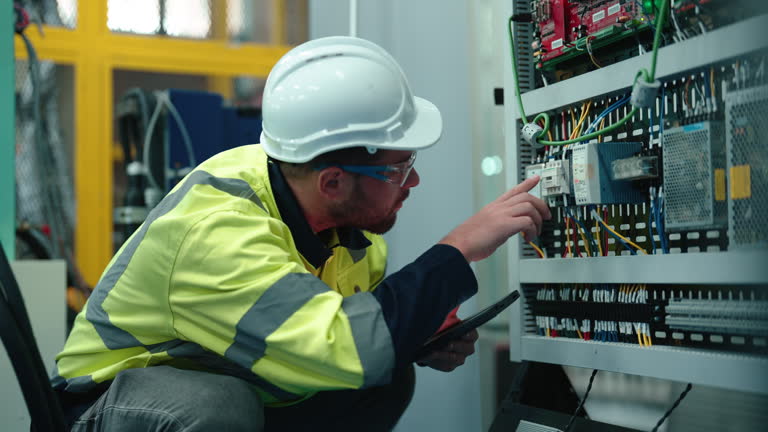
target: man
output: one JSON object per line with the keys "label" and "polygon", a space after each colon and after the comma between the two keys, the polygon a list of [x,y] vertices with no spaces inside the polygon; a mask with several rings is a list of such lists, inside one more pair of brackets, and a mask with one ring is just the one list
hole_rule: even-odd
{"label": "man", "polygon": [[424,358],[415,360],[414,353],[438,328],[451,310],[476,292],[478,286],[468,263],[487,257],[511,236],[521,231],[533,239],[550,213],[543,202],[526,193],[539,179],[527,180],[478,212],[405,268],[385,277],[386,244],[379,235],[392,228],[399,210],[420,177],[413,167],[417,151],[433,145],[441,136],[442,120],[435,105],[412,95],[400,67],[382,48],[357,38],[335,37],[311,41],[288,52],[270,73],[263,96],[264,131],[260,144],[228,150],[203,163],[168,194],[114,257],[76,323],[58,362],[53,381],[75,431],[108,430],[391,430],[410,401],[414,384],[413,361],[449,372],[474,351],[475,332]]}

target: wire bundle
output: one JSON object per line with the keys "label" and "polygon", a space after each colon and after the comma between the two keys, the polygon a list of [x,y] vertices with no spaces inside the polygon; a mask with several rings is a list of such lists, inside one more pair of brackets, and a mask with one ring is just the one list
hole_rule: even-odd
{"label": "wire bundle", "polygon": [[[648,84],[654,81],[656,71],[658,50],[662,37],[662,30],[665,22],[669,7],[669,2],[663,2],[658,15],[656,18],[653,48],[650,69],[642,69],[635,75],[634,82],[643,77]],[[540,145],[565,145],[592,139],[614,130],[622,126],[635,115],[639,108],[633,106],[629,113],[613,124],[605,128],[586,134],[581,137],[577,137],[562,141],[542,140],[537,140]],[[525,124],[529,124],[525,111],[520,90],[517,69],[516,70],[517,59],[512,26],[515,16],[510,16],[508,23],[508,34],[510,42],[510,48],[515,89],[519,109],[521,118]],[[537,123],[542,120],[544,125],[539,136],[549,130],[550,120],[548,113],[540,113],[534,118],[533,123]]]}

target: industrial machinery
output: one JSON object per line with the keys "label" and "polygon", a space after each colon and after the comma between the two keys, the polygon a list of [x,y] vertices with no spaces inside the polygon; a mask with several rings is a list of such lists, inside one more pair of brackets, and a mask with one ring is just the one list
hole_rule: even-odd
{"label": "industrial machinery", "polygon": [[214,93],[174,89],[151,92],[136,88],[127,91],[116,105],[116,116],[124,160],[125,176],[116,186],[116,194],[124,198],[114,211],[115,236],[114,241],[116,249],[130,236],[167,192],[199,163],[224,150],[242,145],[258,143],[261,130],[261,114],[258,108],[225,106],[221,96]]}

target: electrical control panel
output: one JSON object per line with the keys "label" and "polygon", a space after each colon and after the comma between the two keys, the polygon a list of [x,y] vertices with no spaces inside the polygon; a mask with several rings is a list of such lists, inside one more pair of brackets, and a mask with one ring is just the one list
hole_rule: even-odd
{"label": "electrical control panel", "polygon": [[[536,0],[514,3],[512,47],[527,44],[525,54],[516,57],[505,82],[521,100],[506,104],[509,165],[516,169],[507,186],[534,175],[542,176],[540,195],[549,205],[552,214],[537,239],[522,239],[510,248],[510,285],[525,295],[514,311],[510,325],[512,359],[537,361],[623,372],[768,395],[768,195],[768,37],[760,37],[768,28],[768,3],[742,0],[605,1]],[[645,79],[658,89],[642,104],[632,97],[636,81]],[[533,137],[520,133],[524,125],[536,125],[541,132]],[[532,25],[519,23],[530,12]]]}

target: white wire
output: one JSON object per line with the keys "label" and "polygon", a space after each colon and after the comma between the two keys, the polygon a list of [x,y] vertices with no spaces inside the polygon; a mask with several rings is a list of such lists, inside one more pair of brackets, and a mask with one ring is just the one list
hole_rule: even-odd
{"label": "white wire", "polygon": [[166,107],[178,125],[188,156],[188,160],[190,168],[194,168],[197,164],[189,133],[184,122],[170,98],[167,92],[156,92],[156,106],[151,117],[145,134],[143,150],[143,163],[146,174],[150,184],[154,189],[165,190],[159,184],[152,174],[150,168],[150,151],[152,143],[152,137],[160,115],[164,106]]}
{"label": "white wire", "polygon": [[172,115],[176,121],[182,136],[183,141],[188,154],[188,160],[191,169],[197,165],[194,151],[188,131],[184,122],[170,98],[166,93],[164,96],[164,102]]}
{"label": "white wire", "polygon": [[153,132],[161,112],[163,103],[159,97],[157,99],[155,108],[146,129],[143,147],[143,163],[146,176],[151,186],[156,189],[161,189],[153,175],[150,169],[149,158]]}
{"label": "white wire", "polygon": [[[674,27],[675,27],[678,37],[681,41],[687,39],[685,35],[681,30],[678,23],[674,9],[671,4],[670,9],[670,14],[672,18]],[[673,4],[672,0],[669,1]]]}

